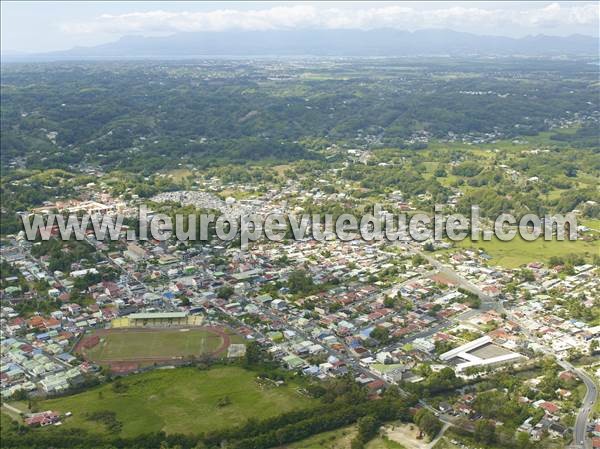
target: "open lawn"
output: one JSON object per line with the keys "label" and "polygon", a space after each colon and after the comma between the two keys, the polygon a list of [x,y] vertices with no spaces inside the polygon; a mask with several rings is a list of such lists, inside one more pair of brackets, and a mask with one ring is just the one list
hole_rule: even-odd
{"label": "open lawn", "polygon": [[[70,411],[74,415],[64,421],[64,428],[83,428],[92,432],[108,432],[104,425],[86,419],[86,413],[101,411],[111,411],[116,413],[116,419],[122,423],[121,436],[128,437],[159,430],[169,433],[199,433],[243,424],[249,418],[262,419],[308,406],[314,401],[296,392],[297,385],[291,384],[277,387],[257,381],[257,373],[237,367],[216,367],[202,371],[195,368],[161,369],[122,378],[124,392],[116,392],[112,384],[106,384],[76,395],[47,400],[39,403],[39,410],[56,410],[62,413]],[[225,398],[229,399],[229,405],[218,406]]]}
{"label": "open lawn", "polygon": [[489,241],[479,241],[475,242],[467,239],[457,243],[458,247],[478,249],[482,249],[493,259],[489,260],[489,265],[497,265],[509,268],[515,268],[521,265],[537,261],[543,262],[547,262],[550,257],[555,256],[563,256],[570,253],[576,253],[590,258],[595,254],[600,254],[600,241],[591,242],[587,242],[579,240],[575,241],[545,241],[543,238],[530,242],[515,237],[512,241],[506,242],[494,238]]}
{"label": "open lawn", "polygon": [[159,329],[155,330],[115,329],[107,333],[103,331],[97,334],[100,338],[100,343],[91,348],[83,350],[83,354],[88,358],[98,363],[119,360],[117,361],[138,360],[148,358],[172,358],[201,355],[215,352],[224,345],[224,338],[220,335],[209,330],[189,328],[190,329]]}

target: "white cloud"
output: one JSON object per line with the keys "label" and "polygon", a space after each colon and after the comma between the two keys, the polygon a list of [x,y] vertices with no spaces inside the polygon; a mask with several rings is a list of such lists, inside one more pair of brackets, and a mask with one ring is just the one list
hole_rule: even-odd
{"label": "white cloud", "polygon": [[505,8],[501,9],[486,9],[475,7],[442,7],[438,9],[417,9],[399,4],[386,6],[357,9],[316,7],[311,5],[287,6],[255,10],[220,9],[207,12],[172,12],[160,10],[145,12],[135,12],[117,15],[105,14],[87,22],[63,23],[60,30],[72,34],[105,33],[128,34],[168,33],[186,31],[264,30],[281,29],[358,29],[393,28],[413,30],[423,28],[452,28],[487,27],[498,29],[511,26],[534,30],[556,28],[566,26],[597,26],[600,16],[600,4],[581,4],[565,6],[553,2],[549,5],[526,9]]}

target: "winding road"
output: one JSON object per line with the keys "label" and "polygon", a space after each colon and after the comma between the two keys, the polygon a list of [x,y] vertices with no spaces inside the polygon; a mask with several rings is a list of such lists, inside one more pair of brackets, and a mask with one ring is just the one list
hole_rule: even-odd
{"label": "winding road", "polygon": [[587,387],[586,394],[582,402],[581,408],[577,416],[573,432],[573,448],[584,449],[592,449],[592,442],[587,436],[587,426],[596,401],[598,397],[598,388],[593,379],[582,369],[577,369],[567,362],[560,363],[561,361],[558,363],[564,368],[570,369],[577,374]]}
{"label": "winding road", "polygon": [[[588,438],[587,426],[595,404],[598,399],[598,387],[593,379],[582,369],[576,368],[570,363],[558,357],[551,349],[547,347],[535,336],[527,332],[524,326],[521,326],[525,334],[540,345],[544,353],[555,358],[558,364],[564,369],[574,372],[584,383],[587,390],[580,409],[577,416],[573,430],[573,442],[571,446],[572,449],[592,449],[592,443],[590,438]],[[506,313],[509,319],[519,323],[518,318],[504,308],[502,301],[498,301],[486,294],[478,287],[458,274],[451,268],[446,266],[437,260],[430,256],[423,254],[430,264],[436,268],[442,273],[462,287],[471,292],[478,295],[482,302],[482,308],[492,308],[501,313]]]}

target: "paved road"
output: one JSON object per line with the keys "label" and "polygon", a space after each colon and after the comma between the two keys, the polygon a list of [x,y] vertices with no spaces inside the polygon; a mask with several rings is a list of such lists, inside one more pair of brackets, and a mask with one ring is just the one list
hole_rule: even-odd
{"label": "paved road", "polygon": [[501,302],[483,291],[476,285],[456,272],[453,268],[443,264],[433,257],[424,253],[420,254],[434,267],[442,274],[451,281],[458,285],[459,287],[476,295],[481,299],[481,309],[486,310],[493,309],[499,312],[502,312]]}
{"label": "paved road", "polygon": [[[326,345],[321,345],[327,354],[336,358],[344,362],[349,367],[353,369],[354,371],[365,375],[365,376],[381,380],[387,385],[390,385],[383,377],[376,374],[364,367],[353,357],[348,354],[343,354]],[[293,326],[282,317],[270,310],[266,309],[261,311],[271,319],[274,320],[286,322],[286,327],[294,332],[303,339],[314,342],[311,336],[306,333],[300,328]],[[402,395],[406,393],[401,390]]]}
{"label": "paved road", "polygon": [[569,369],[575,372],[585,384],[587,389],[586,394],[583,400],[581,408],[577,416],[573,432],[573,448],[579,448],[592,449],[592,442],[587,436],[587,427],[590,415],[593,409],[595,403],[598,397],[598,387],[590,376],[583,369],[577,369],[567,362],[558,363],[564,368]]}
{"label": "paved road", "polygon": [[[557,363],[564,369],[576,373],[580,379],[584,382],[587,390],[573,428],[573,442],[570,447],[573,449],[592,449],[592,442],[587,436],[587,427],[590,415],[598,398],[598,388],[593,379],[582,369],[577,368],[567,361],[559,358],[555,355],[551,348],[545,346],[543,342],[534,335],[530,333],[522,326],[521,326],[525,335],[531,340],[536,342],[540,346],[543,353],[555,358]],[[508,312],[508,317],[512,320],[518,323],[518,319],[512,313]]]}
{"label": "paved road", "polygon": [[426,445],[427,449],[432,449],[438,442],[443,436],[446,431],[452,424],[448,423],[449,422],[444,422],[442,428],[438,434],[431,442]]}
{"label": "paved road", "polygon": [[[576,368],[568,362],[558,358],[551,349],[544,346],[542,342],[535,337],[524,330],[525,334],[542,346],[543,352],[556,358],[558,364],[565,369],[575,372],[585,384],[587,389],[586,394],[578,414],[573,431],[573,443],[572,448],[577,449],[591,449],[592,445],[591,441],[587,436],[587,427],[590,415],[598,398],[598,388],[594,381],[585,371]],[[478,287],[458,274],[452,269],[444,265],[434,258],[426,254],[422,254],[432,266],[436,268],[451,280],[458,283],[459,286],[478,295],[482,302],[482,308],[492,308],[501,313],[506,313],[502,302],[497,300],[486,294]],[[517,322],[519,321],[510,313],[509,318]]]}

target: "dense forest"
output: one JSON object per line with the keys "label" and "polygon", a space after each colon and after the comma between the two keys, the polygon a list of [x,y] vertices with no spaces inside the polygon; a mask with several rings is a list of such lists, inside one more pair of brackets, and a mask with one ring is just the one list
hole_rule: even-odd
{"label": "dense forest", "polygon": [[[21,230],[17,213],[56,199],[76,197],[82,186],[99,181],[93,173],[106,173],[101,182],[112,194],[147,199],[160,192],[190,189],[193,179],[217,177],[223,182],[253,184],[264,190],[295,178],[306,191],[314,187],[314,180],[334,168],[348,186],[342,190],[329,183],[323,193],[348,192],[356,200],[379,200],[397,189],[418,207],[427,209],[435,203],[446,203],[458,190],[462,196],[457,204],[458,211],[467,212],[471,204],[479,204],[485,217],[504,212],[566,213],[578,207],[587,218],[600,215],[600,194],[596,187],[600,169],[600,98],[597,94],[597,69],[586,61],[522,59],[324,59],[279,61],[221,60],[152,62],[83,62],[34,64],[6,64],[2,67],[1,152],[2,235]],[[346,165],[348,148],[368,152],[368,159]],[[165,173],[180,168],[196,170],[182,179],[165,177]],[[272,170],[277,164],[288,164],[285,173]]]}
{"label": "dense forest", "polygon": [[[349,142],[403,147],[419,132],[443,139],[451,135],[494,135],[506,138],[538,134],[560,119],[592,116],[600,110],[595,88],[596,72],[592,65],[576,62],[489,60],[366,60],[320,60],[309,62],[259,62],[228,61],[109,63],[67,63],[19,65],[4,65],[2,73],[2,160],[4,165],[18,157],[25,158],[28,168],[64,167],[86,161],[113,168],[150,172],[185,161],[206,166],[214,163],[270,159],[287,160],[319,158],[317,151],[332,143]],[[589,128],[566,138],[573,144],[597,144],[595,128]]]}

